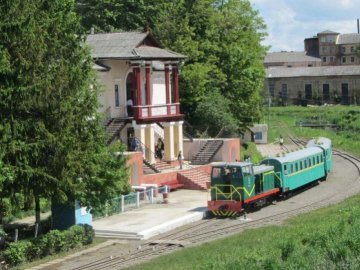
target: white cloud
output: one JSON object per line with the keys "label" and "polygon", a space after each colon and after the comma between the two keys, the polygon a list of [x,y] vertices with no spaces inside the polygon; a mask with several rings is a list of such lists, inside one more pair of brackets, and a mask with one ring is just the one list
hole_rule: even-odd
{"label": "white cloud", "polygon": [[264,45],[272,45],[271,51],[281,51],[279,50],[296,51],[303,50],[303,42],[305,38],[311,37],[324,30],[330,30],[341,33],[353,33],[357,31],[356,22],[358,7],[360,4],[360,0],[340,0],[336,1],[332,0],[275,0],[249,0],[255,9],[259,9],[260,13],[268,27],[268,38],[264,41]]}

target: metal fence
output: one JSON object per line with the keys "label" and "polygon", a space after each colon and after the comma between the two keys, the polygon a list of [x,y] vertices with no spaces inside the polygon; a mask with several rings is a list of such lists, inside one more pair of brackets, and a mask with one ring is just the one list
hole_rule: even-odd
{"label": "metal fence", "polygon": [[139,208],[142,206],[152,204],[163,203],[166,196],[162,195],[169,192],[169,186],[154,187],[150,186],[148,187],[144,187],[144,191],[140,191],[134,192],[114,198],[105,205],[105,209],[100,213],[94,213],[93,218],[95,219],[121,213],[129,210]]}

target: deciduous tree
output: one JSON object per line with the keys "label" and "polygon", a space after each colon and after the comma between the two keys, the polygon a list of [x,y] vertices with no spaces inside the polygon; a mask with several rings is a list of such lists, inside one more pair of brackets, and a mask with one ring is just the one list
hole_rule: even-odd
{"label": "deciduous tree", "polygon": [[5,0],[0,3],[2,15],[0,20],[0,174],[1,196],[15,197],[16,193],[25,196],[25,201],[34,198],[37,212],[36,218],[39,222],[39,198],[54,198],[63,202],[77,199],[85,206],[95,208],[104,203],[113,196],[127,191],[127,175],[125,167],[126,160],[123,156],[115,157],[114,152],[122,150],[118,146],[115,150],[106,148],[104,133],[99,124],[99,116],[95,113],[98,106],[98,92],[92,69],[93,63],[88,50],[85,48],[78,18],[74,10],[74,0],[47,1],[43,0],[26,1],[18,0]]}

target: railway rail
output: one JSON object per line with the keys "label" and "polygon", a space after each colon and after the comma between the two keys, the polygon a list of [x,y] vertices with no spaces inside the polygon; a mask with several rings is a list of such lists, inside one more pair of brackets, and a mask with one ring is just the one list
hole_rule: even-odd
{"label": "railway rail", "polygon": [[[299,207],[253,220],[247,219],[243,217],[240,219],[206,219],[183,227],[177,230],[160,236],[155,239],[146,242],[137,248],[124,255],[105,257],[101,259],[73,269],[74,270],[80,270],[87,269],[92,270],[115,269],[122,269],[140,263],[147,261],[154,258],[183,248],[187,246],[192,246],[213,240],[222,238],[242,231],[248,228],[255,228],[270,225],[279,224],[290,217],[342,201],[345,198],[356,194],[360,192],[360,185],[356,185],[356,187],[339,192],[335,191],[327,196],[303,206]],[[338,150],[333,150],[333,154],[342,158],[352,163],[357,169],[358,175],[356,181],[360,182],[360,159],[349,154]],[[307,142],[295,137],[289,137],[292,142],[298,146],[304,146]]]}

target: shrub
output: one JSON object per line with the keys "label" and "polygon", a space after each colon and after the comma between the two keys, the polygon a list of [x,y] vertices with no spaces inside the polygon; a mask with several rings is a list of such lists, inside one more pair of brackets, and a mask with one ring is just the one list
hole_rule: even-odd
{"label": "shrub", "polygon": [[78,247],[92,243],[94,236],[94,231],[91,226],[87,225],[81,226],[76,225],[65,231],[53,230],[48,233],[30,241],[20,241],[15,243],[11,243],[7,249],[2,254],[7,264],[13,266],[28,261],[32,261],[36,259],[55,254],[59,252],[66,251]]}
{"label": "shrub", "polygon": [[18,241],[20,242],[11,243],[7,249],[3,252],[3,256],[7,264],[11,266],[13,266],[27,261],[27,256],[26,258],[27,250],[31,247],[32,243],[29,241]]}

